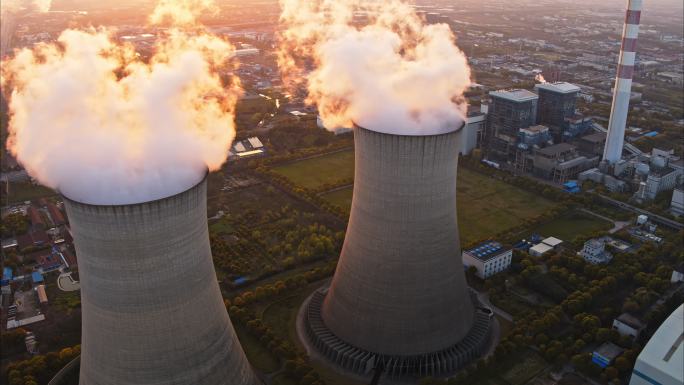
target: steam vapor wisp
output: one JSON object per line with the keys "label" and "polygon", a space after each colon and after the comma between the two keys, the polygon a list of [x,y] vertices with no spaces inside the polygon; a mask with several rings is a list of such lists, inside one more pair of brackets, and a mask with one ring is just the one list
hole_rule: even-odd
{"label": "steam vapor wisp", "polygon": [[2,86],[9,91],[10,120],[7,147],[34,178],[44,185],[58,190],[71,199],[91,204],[130,204],[162,198],[181,192],[199,182],[207,170],[216,170],[224,163],[234,136],[234,107],[240,91],[239,80],[234,77],[225,85],[220,78],[220,70],[227,74],[235,68],[234,49],[228,42],[211,34],[195,21],[199,13],[212,4],[206,0],[160,1],[150,20],[152,24],[164,23],[171,26],[158,39],[154,53],[148,61],[143,61],[131,45],[116,43],[108,29],[65,30],[55,44],[44,44],[20,51],[2,66]]}
{"label": "steam vapor wisp", "polygon": [[[280,0],[283,11],[281,19],[284,28],[280,35],[279,65],[286,81],[295,85],[306,83],[309,102],[317,105],[324,124],[332,130],[341,127],[351,127],[354,123],[375,131],[405,135],[432,135],[454,131],[460,127],[465,118],[466,106],[463,93],[470,84],[470,71],[464,53],[455,45],[455,38],[447,24],[428,25],[416,13],[414,9],[402,0]],[[311,63],[314,69],[310,72],[304,70]],[[356,23],[356,19],[365,17],[364,23]]]}

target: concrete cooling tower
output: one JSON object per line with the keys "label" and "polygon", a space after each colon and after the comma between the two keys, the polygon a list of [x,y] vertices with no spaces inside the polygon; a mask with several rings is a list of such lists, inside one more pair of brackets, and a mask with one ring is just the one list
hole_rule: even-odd
{"label": "concrete cooling tower", "polygon": [[413,377],[446,375],[454,372],[481,353],[488,343],[491,311],[480,307],[466,284],[460,249],[456,210],[456,187],[458,153],[460,146],[458,132],[428,136],[404,136],[380,133],[358,127],[354,130],[356,165],[352,206],[345,240],[335,275],[329,287],[317,291],[306,304],[305,329],[311,344],[330,360],[348,370],[361,374],[380,367],[391,377]]}
{"label": "concrete cooling tower", "polygon": [[107,206],[85,204],[64,199],[79,261],[82,308],[82,348],[80,374],[80,385],[124,385],[128,384],[163,385],[252,385],[258,383],[235,334],[221,296],[212,260],[208,234],[206,210],[206,179],[189,190],[164,199],[139,204]]}

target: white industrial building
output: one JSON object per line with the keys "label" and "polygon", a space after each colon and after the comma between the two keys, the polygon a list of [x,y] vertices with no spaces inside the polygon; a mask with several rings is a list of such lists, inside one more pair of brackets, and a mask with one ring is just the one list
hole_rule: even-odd
{"label": "white industrial building", "polygon": [[684,262],[677,267],[673,270],[671,277],[671,283],[675,283],[684,282]]}
{"label": "white industrial building", "polygon": [[540,257],[554,250],[564,242],[558,238],[552,237],[548,237],[538,244],[534,246],[529,249],[529,254],[536,257]]}
{"label": "white industrial building", "polygon": [[625,336],[629,336],[636,339],[644,328],[646,326],[639,319],[628,313],[624,313],[614,319],[612,326],[613,329],[617,331],[620,335]]}
{"label": "white industrial building", "polygon": [[637,358],[629,385],[679,385],[684,384],[684,305],[680,305],[665,321],[651,338]]}
{"label": "white industrial building", "polygon": [[676,188],[673,192],[670,209],[673,215],[678,216],[684,215],[684,189],[680,188]]}
{"label": "white industrial building", "polygon": [[612,255],[605,248],[605,242],[600,239],[591,239],[584,243],[583,249],[579,253],[588,263],[595,264],[606,264],[612,260]]}
{"label": "white industrial building", "polygon": [[487,105],[481,105],[480,110],[469,111],[467,116],[466,123],[460,133],[461,137],[460,141],[461,145],[460,154],[467,155],[471,153],[473,149],[480,147],[485,132]]}
{"label": "white industrial building", "polygon": [[481,278],[485,279],[509,268],[511,263],[512,255],[512,250],[503,248],[500,243],[490,241],[482,244],[472,249],[468,250],[463,253],[463,264],[469,267],[471,266],[477,269],[476,275]]}

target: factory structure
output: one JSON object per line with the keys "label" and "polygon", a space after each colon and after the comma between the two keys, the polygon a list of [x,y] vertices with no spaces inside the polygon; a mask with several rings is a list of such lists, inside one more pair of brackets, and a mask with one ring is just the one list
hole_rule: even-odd
{"label": "factory structure", "polygon": [[[660,193],[674,190],[684,182],[684,162],[671,151],[653,149],[651,154],[645,154],[633,147],[624,143],[635,62],[636,50],[642,6],[642,0],[629,0],[624,23],[622,43],[619,59],[610,118],[602,159],[598,167],[586,171],[579,175],[579,181],[589,180],[605,185],[610,191],[633,192],[633,199],[638,202],[653,200]],[[625,156],[625,150],[631,152],[631,156]]]}
{"label": "factory structure", "polygon": [[[598,166],[605,139],[605,134],[594,132],[592,120],[577,113],[576,106],[580,91],[578,86],[565,82],[536,84],[535,92],[522,89],[498,90],[489,93],[490,103],[481,105],[481,111],[486,113],[486,124],[484,129],[478,127],[487,162],[500,168],[523,174],[530,174],[562,184],[575,179],[583,171]],[[467,124],[463,135],[469,137],[478,136],[472,133],[476,128]]]}
{"label": "factory structure", "polygon": [[565,82],[542,83],[535,86],[534,92],[522,89],[497,90],[489,93],[489,102],[481,104],[479,112],[469,111],[468,122],[464,130],[461,151],[465,155],[475,148],[483,148],[484,163],[519,174],[533,175],[560,184],[589,181],[604,185],[611,191],[632,193],[633,200],[641,203],[655,199],[658,194],[675,190],[672,199],[672,212],[677,216],[681,210],[679,192],[684,182],[684,161],[672,151],[665,151],[655,148],[649,153],[644,153],[631,144],[625,143],[625,135],[630,99],[642,0],[630,0],[626,14],[609,125],[606,129],[577,112],[577,102],[582,90],[578,86]]}
{"label": "factory structure", "polygon": [[338,367],[362,375],[381,370],[390,378],[417,378],[452,374],[481,355],[486,350],[490,337],[491,310],[482,306],[467,286],[459,245],[459,234],[456,213],[456,176],[460,135],[457,130],[442,135],[412,136],[387,134],[356,127],[354,131],[355,149],[355,179],[351,212],[345,239],[335,274],[331,283],[315,292],[303,305],[304,323],[300,330],[310,345]]}
{"label": "factory structure", "polygon": [[205,179],[187,191],[162,199],[138,204],[109,206],[85,204],[64,198],[79,261],[82,308],[82,352],[80,360],[80,384],[99,385],[153,383],[164,384],[218,384],[255,385],[259,383],[239,343],[224,305],[213,265],[208,235]]}
{"label": "factory structure", "polygon": [[662,324],[648,342],[637,358],[630,380],[629,385],[650,385],[654,384],[667,385],[679,385],[684,383],[684,305],[680,305]]}

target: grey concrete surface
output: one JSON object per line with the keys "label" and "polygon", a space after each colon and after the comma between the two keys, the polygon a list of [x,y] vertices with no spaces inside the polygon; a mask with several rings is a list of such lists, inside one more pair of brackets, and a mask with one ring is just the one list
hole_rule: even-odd
{"label": "grey concrete surface", "polygon": [[340,259],[329,291],[322,305],[322,318],[326,326],[338,337],[351,345],[370,352],[386,355],[412,356],[440,351],[455,345],[466,336],[474,322],[474,307],[467,290],[460,251],[456,211],[456,185],[459,138],[458,132],[429,136],[402,136],[379,133],[361,128],[355,128],[355,180],[350,218]]}
{"label": "grey concrete surface", "polygon": [[240,346],[222,300],[212,260],[208,235],[206,208],[206,179],[191,189],[171,197],[147,203],[118,206],[100,206],[84,204],[64,199],[78,255],[82,301],[82,347],[80,373],[80,385],[180,385],[203,384],[253,385],[258,382]]}

